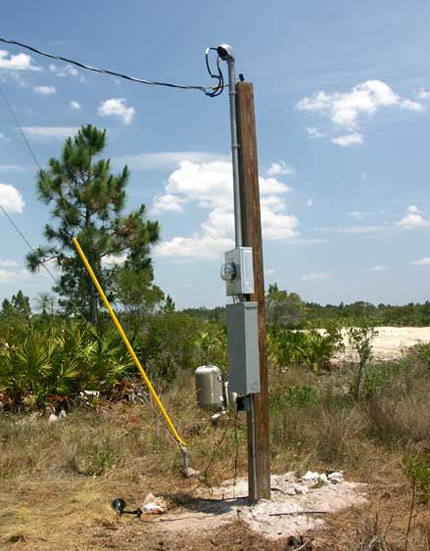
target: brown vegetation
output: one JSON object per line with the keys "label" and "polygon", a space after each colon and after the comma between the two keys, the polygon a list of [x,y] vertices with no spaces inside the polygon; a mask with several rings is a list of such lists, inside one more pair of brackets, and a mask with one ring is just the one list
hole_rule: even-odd
{"label": "brown vegetation", "polygon": [[[115,549],[284,549],[285,542],[267,544],[240,525],[198,537],[179,537],[172,541],[164,541],[149,530],[148,518],[117,517],[110,506],[111,499],[121,496],[132,506],[140,505],[148,492],[163,494],[175,507],[179,495],[191,495],[198,484],[216,484],[234,475],[236,450],[234,414],[226,424],[213,428],[208,414],[196,408],[191,377],[182,377],[162,397],[190,448],[191,466],[203,472],[209,464],[206,478],[185,480],[180,474],[180,457],[174,444],[154,410],[146,404],[115,403],[98,400],[90,406],[71,409],[66,418],[49,425],[46,413],[4,415],[0,420],[0,466],[2,490],[0,494],[0,541],[4,548],[20,550]],[[353,400],[350,390],[354,375],[351,367],[322,375],[295,369],[271,372],[272,465],[275,472],[335,469],[344,471],[347,479],[369,483],[370,505],[328,517],[328,530],[313,535],[313,549],[352,550],[404,549],[412,486],[403,472],[407,454],[426,453],[430,445],[428,397],[430,390],[430,378],[426,362],[414,355],[400,364],[369,367],[365,375],[360,400]],[[418,503],[414,513],[408,549],[428,549],[429,520],[426,506]],[[246,440],[244,419],[239,416],[237,430],[239,444],[238,474],[246,474]]]}

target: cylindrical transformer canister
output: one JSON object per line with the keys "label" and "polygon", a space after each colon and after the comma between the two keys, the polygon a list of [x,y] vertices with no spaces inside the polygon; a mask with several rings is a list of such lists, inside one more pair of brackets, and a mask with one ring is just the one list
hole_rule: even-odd
{"label": "cylindrical transformer canister", "polygon": [[220,369],[217,366],[210,365],[206,366],[201,366],[196,369],[195,373],[196,393],[197,403],[199,407],[212,409],[221,409],[223,405],[223,397],[222,374]]}

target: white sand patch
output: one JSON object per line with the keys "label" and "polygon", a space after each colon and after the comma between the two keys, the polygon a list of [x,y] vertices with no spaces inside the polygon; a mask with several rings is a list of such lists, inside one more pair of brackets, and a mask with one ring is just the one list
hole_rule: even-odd
{"label": "white sand patch", "polygon": [[302,481],[292,472],[281,475],[272,475],[271,479],[272,497],[270,501],[262,500],[254,505],[249,505],[246,498],[248,491],[248,479],[238,479],[234,487],[232,481],[228,481],[218,488],[213,489],[211,493],[207,491],[201,493],[197,498],[157,519],[152,523],[157,532],[200,532],[216,529],[239,518],[247,524],[249,528],[269,539],[301,535],[310,530],[324,525],[324,519],[329,514],[338,510],[365,503],[365,485],[351,482],[330,483],[315,487],[315,481]]}
{"label": "white sand patch", "polygon": [[[376,327],[377,334],[372,341],[374,359],[381,362],[397,360],[410,348],[418,344],[430,341],[430,327]],[[336,361],[358,361],[358,354],[353,350],[348,341],[346,330],[342,330],[343,338],[346,347],[345,352],[337,356]]]}
{"label": "white sand patch", "polygon": [[[402,357],[408,350],[417,345],[430,342],[430,327],[375,327],[376,334],[372,340],[373,357],[375,361],[380,362],[396,361]],[[351,345],[348,338],[347,329],[342,329],[342,338],[345,349],[344,351],[335,355],[332,359],[333,363],[352,362],[357,364],[360,358]],[[326,329],[315,329],[321,334],[326,334]],[[306,332],[309,330],[302,330]]]}

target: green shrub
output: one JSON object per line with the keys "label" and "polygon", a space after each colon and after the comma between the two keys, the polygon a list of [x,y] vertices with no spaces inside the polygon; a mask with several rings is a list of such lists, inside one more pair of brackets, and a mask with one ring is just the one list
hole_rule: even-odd
{"label": "green shrub", "polygon": [[430,454],[421,453],[421,454],[412,455],[405,458],[403,470],[410,483],[415,489],[418,499],[421,503],[430,504]]}
{"label": "green shrub", "polygon": [[363,376],[362,389],[363,394],[367,399],[381,394],[385,391],[389,392],[390,388],[394,383],[397,391],[399,386],[404,382],[404,379],[399,379],[402,374],[408,375],[409,367],[406,363],[402,363],[370,364],[365,371]]}
{"label": "green shrub", "polygon": [[226,328],[217,323],[206,323],[203,329],[199,331],[196,342],[197,350],[197,359],[199,364],[208,365],[215,365],[226,372],[227,366],[227,341]]}
{"label": "green shrub", "polygon": [[114,467],[114,455],[107,447],[103,446],[98,446],[96,445],[93,449],[91,453],[89,458],[87,470],[88,474],[95,476],[99,476],[104,475],[108,471]]}
{"label": "green shrub", "polygon": [[318,400],[317,390],[311,384],[293,384],[286,389],[284,393],[273,393],[270,397],[270,407],[273,412],[278,412],[284,409],[296,409],[314,406]]}
{"label": "green shrub", "polygon": [[373,349],[372,342],[374,337],[378,334],[375,328],[376,320],[370,317],[366,318],[361,318],[353,321],[350,327],[348,327],[347,332],[350,344],[359,356],[359,363],[354,382],[353,383],[351,391],[354,398],[357,399],[359,396],[362,380],[365,374],[366,366],[372,361],[373,355]]}
{"label": "green shrub", "polygon": [[185,313],[169,312],[156,315],[149,321],[147,332],[141,344],[141,351],[143,359],[148,368],[149,373],[163,383],[173,381],[181,369],[195,369],[197,360],[196,345],[201,325],[199,321]]}
{"label": "green shrub", "polygon": [[294,331],[282,329],[278,327],[272,327],[268,333],[268,351],[269,359],[273,365],[277,367],[302,366],[310,369],[316,371],[323,368],[327,368],[333,355],[339,350],[342,345],[341,334],[339,329],[333,328],[329,331],[323,332],[319,332],[315,330],[303,331]]}
{"label": "green shrub", "polygon": [[107,392],[129,372],[132,362],[118,334],[112,330],[97,330],[89,324],[74,321],[54,324],[36,324],[27,329],[26,334],[21,336],[21,340],[7,347],[3,347],[0,353],[0,391],[6,394],[12,406],[29,405],[42,405],[51,399],[73,398],[81,391],[87,389]]}
{"label": "green shrub", "polygon": [[418,345],[414,347],[413,354],[417,357],[419,361],[425,368],[430,369],[430,342],[426,342],[428,343],[423,343]]}

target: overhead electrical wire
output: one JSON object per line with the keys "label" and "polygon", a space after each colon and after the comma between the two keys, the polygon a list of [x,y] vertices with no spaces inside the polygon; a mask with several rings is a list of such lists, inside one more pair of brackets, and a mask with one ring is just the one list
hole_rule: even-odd
{"label": "overhead electrical wire", "polygon": [[[0,85],[0,94],[4,101],[11,116],[15,122],[23,138],[25,144],[33,160],[35,165],[38,169],[41,177],[46,179],[47,177],[45,172],[42,168],[32,147],[9,101]],[[85,321],[87,321],[80,307],[73,298],[66,290],[59,279],[57,278],[49,268],[46,260],[41,260],[41,264],[45,270],[52,279],[59,289],[61,289],[65,295],[70,301],[76,313]],[[0,204],[0,209],[25,243],[31,252],[36,252],[34,247],[1,203]]]}
{"label": "overhead electrical wire", "polygon": [[[202,91],[207,97],[217,97],[223,93],[225,86],[223,74],[220,65],[220,56],[218,55],[216,60],[217,72],[213,73],[210,66],[209,59],[209,55],[210,51],[217,51],[217,48],[208,48],[205,53],[206,65],[210,77],[216,80],[217,84],[211,87],[183,85],[139,78],[110,70],[91,66],[72,59],[61,56],[48,53],[29,45],[18,41],[0,37],[0,42],[17,46],[47,58],[67,63],[85,70],[101,74],[109,75],[145,85],[157,86],[183,90],[195,90]],[[3,98],[7,107],[21,134],[28,150],[42,178],[46,178],[46,174],[42,168],[20,123],[14,112],[10,103],[1,87],[0,88],[0,94]],[[29,248],[35,253],[35,249],[1,203],[0,208],[12,225]],[[188,469],[188,452],[185,444],[177,433],[173,425],[171,432],[182,451],[185,473]],[[76,307],[75,302],[69,295],[62,285],[48,267],[43,259],[41,263],[47,272],[57,285],[70,298],[72,305]],[[225,437],[226,432],[224,432],[205,471],[205,480],[207,483],[207,472],[212,460]],[[235,471],[235,478],[237,470],[237,458],[238,450],[236,450]],[[85,320],[85,318],[78,307],[77,311]],[[150,391],[153,386],[149,383]],[[236,432],[236,445],[238,444]],[[237,414],[236,416],[235,425],[237,422]],[[161,406],[161,413],[164,408]],[[167,417],[171,424],[170,418]]]}
{"label": "overhead electrical wire", "polygon": [[145,85],[165,87],[183,90],[195,90],[203,92],[207,97],[215,97],[221,94],[224,88],[224,79],[220,68],[218,56],[217,63],[218,74],[212,74],[208,61],[208,50],[216,50],[216,48],[209,48],[206,52],[206,64],[210,76],[218,81],[217,85],[212,87],[208,87],[192,85],[183,85],[167,82],[145,79],[106,69],[92,66],[66,57],[49,53],[22,42],[10,39],[4,37],[0,37],[0,42],[17,46],[23,48],[36,54],[54,60],[61,61],[91,72],[108,75]]}

